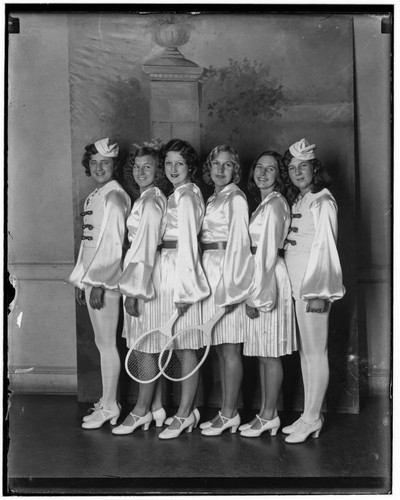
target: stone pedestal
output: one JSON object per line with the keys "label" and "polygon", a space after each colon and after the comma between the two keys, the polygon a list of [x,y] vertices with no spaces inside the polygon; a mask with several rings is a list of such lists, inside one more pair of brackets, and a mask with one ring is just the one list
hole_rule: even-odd
{"label": "stone pedestal", "polygon": [[[157,43],[162,45],[165,49],[159,54],[143,63],[143,71],[148,74],[151,82],[151,103],[150,108],[152,137],[161,139],[166,142],[173,138],[188,140],[198,152],[200,145],[199,110],[200,86],[199,81],[205,69],[185,58],[176,47],[169,45],[158,37],[154,37]],[[176,43],[183,44],[188,40],[188,36],[177,40]]]}

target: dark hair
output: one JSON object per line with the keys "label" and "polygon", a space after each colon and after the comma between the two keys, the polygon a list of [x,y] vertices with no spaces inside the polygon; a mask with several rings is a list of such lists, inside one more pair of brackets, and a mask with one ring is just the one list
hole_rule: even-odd
{"label": "dark hair", "polygon": [[238,154],[235,149],[231,146],[223,144],[217,146],[212,149],[203,165],[203,180],[206,184],[210,185],[214,184],[211,178],[211,172],[212,162],[220,152],[227,152],[231,155],[234,168],[232,178],[232,182],[236,184],[240,182],[242,172],[242,168],[240,162]]}
{"label": "dark hair", "polygon": [[166,188],[167,181],[163,167],[163,146],[157,149],[150,146],[135,147],[137,148],[134,150],[130,150],[128,164],[129,171],[129,175],[132,176],[133,190],[135,191],[135,195],[139,195],[139,187],[135,181],[132,173],[132,169],[134,165],[136,158],[145,156],[149,156],[154,159],[156,167],[156,174],[155,178],[154,185],[159,188],[164,192]]}
{"label": "dark hair", "polygon": [[259,160],[264,156],[270,156],[274,158],[277,162],[278,168],[277,172],[278,174],[274,188],[274,190],[284,194],[285,189],[285,185],[282,179],[283,175],[284,167],[283,160],[282,156],[278,153],[270,150],[266,150],[258,155],[254,161],[250,169],[248,177],[247,188],[248,192],[254,196],[257,202],[260,202],[260,190],[257,186],[254,180],[254,174],[255,168]]}
{"label": "dark hair", "polygon": [[[99,153],[95,146],[95,144],[90,144],[86,146],[85,147],[85,151],[82,158],[81,163],[85,169],[85,173],[87,176],[91,176],[89,165],[89,163],[92,157],[93,156]],[[118,157],[112,157],[113,162],[114,170],[114,178],[118,177],[120,168],[120,162]]]}
{"label": "dark hair", "polygon": [[179,139],[171,139],[165,146],[162,161],[164,165],[166,156],[168,152],[176,152],[180,154],[185,161],[188,167],[189,177],[192,182],[196,182],[198,177],[198,157],[196,152],[194,148],[186,141]]}
{"label": "dark hair", "polygon": [[[313,177],[311,187],[311,192],[316,193],[320,191],[324,188],[329,186],[331,182],[329,177],[324,170],[321,161],[317,159],[308,160],[313,168]],[[294,186],[289,177],[288,168],[290,164],[293,156],[288,149],[284,154],[283,158],[284,170],[283,168],[282,178],[285,185],[287,189],[287,198],[291,205],[293,204],[298,195],[300,191],[296,186]]]}

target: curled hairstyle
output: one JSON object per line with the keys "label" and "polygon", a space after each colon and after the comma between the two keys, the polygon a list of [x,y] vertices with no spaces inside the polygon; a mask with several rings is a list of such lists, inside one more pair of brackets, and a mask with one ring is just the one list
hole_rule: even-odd
{"label": "curled hairstyle", "polygon": [[[85,170],[85,174],[88,176],[91,176],[90,170],[89,163],[93,156],[99,153],[94,143],[85,146],[85,151],[82,158],[81,163]],[[119,157],[114,157],[110,158],[113,162],[114,170],[114,178],[118,177],[120,173],[120,162]]]}
{"label": "curled hairstyle", "polygon": [[[317,159],[308,160],[313,168],[313,175],[311,187],[311,192],[316,193],[320,191],[324,188],[329,186],[331,182],[329,177],[324,170],[321,161]],[[291,162],[294,157],[288,149],[284,155],[283,159],[284,167],[282,178],[284,183],[287,188],[287,197],[289,202],[293,204],[300,191],[291,181],[289,175],[288,168]]]}
{"label": "curled hairstyle", "polygon": [[196,182],[198,175],[198,157],[196,152],[194,148],[186,141],[179,139],[172,139],[165,145],[164,152],[162,159],[162,163],[164,164],[166,157],[168,152],[175,152],[180,154],[186,163],[188,167],[189,177],[191,182]]}
{"label": "curled hairstyle", "polygon": [[167,182],[164,171],[163,166],[163,147],[157,149],[150,146],[141,146],[130,152],[128,166],[129,164],[130,175],[132,175],[133,186],[135,191],[139,192],[139,187],[135,181],[132,172],[133,167],[135,163],[136,158],[145,156],[149,156],[154,159],[156,167],[156,173],[154,183],[155,186],[159,188],[163,191],[165,191]]}
{"label": "curled hairstyle", "polygon": [[217,157],[219,153],[223,152],[227,152],[230,154],[233,165],[232,182],[238,184],[240,181],[242,173],[242,169],[239,158],[238,154],[234,148],[228,145],[218,145],[212,149],[203,165],[203,180],[207,185],[214,185],[211,176],[212,161]]}
{"label": "curled hairstyle", "polygon": [[260,190],[257,186],[254,180],[254,173],[256,166],[260,159],[264,156],[270,156],[274,158],[277,162],[277,176],[274,188],[274,190],[280,193],[284,193],[285,189],[285,185],[282,179],[284,170],[283,158],[279,153],[270,150],[266,150],[258,155],[254,161],[250,169],[248,178],[247,187],[249,193],[253,195],[258,203],[261,199],[260,194]]}

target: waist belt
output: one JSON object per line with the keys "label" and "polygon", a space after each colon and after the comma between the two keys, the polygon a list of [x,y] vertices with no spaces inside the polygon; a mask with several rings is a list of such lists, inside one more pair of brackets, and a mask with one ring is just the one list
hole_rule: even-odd
{"label": "waist belt", "polygon": [[200,246],[203,251],[210,250],[225,250],[227,246],[227,242],[214,242],[210,243],[200,243]]}
{"label": "waist belt", "polygon": [[[277,255],[280,257],[284,257],[284,250],[283,248],[279,248],[277,252]],[[256,253],[257,249],[257,247],[253,246],[250,249],[252,254],[254,255]]]}
{"label": "waist belt", "polygon": [[[163,245],[161,244],[156,247],[156,252],[161,252],[161,250],[163,247]],[[127,246],[128,249],[131,248],[131,244],[130,242]]]}
{"label": "waist belt", "polygon": [[170,241],[164,240],[161,245],[161,248],[170,249],[176,249],[177,247],[177,242],[176,240]]}

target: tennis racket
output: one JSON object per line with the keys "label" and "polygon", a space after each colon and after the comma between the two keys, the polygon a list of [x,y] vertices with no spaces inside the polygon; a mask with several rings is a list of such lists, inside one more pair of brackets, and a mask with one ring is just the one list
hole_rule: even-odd
{"label": "tennis racket", "polygon": [[190,326],[182,329],[171,338],[166,344],[160,353],[159,358],[159,370],[163,373],[165,377],[172,381],[182,381],[189,378],[199,369],[206,359],[210,349],[213,329],[218,322],[226,312],[225,308],[221,308],[206,324]]}
{"label": "tennis racket", "polygon": [[147,331],[138,337],[128,352],[125,359],[125,367],[128,374],[133,380],[143,384],[150,383],[156,380],[162,373],[159,368],[158,359],[163,348],[172,336],[173,327],[179,316],[177,309],[168,321],[164,326],[155,328]]}

